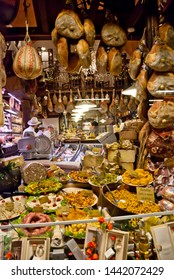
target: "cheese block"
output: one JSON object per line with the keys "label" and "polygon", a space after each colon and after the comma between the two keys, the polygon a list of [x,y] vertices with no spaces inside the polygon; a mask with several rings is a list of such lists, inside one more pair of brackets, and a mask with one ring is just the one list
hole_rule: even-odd
{"label": "cheese block", "polygon": [[4,158],[1,160],[1,164],[4,166],[6,166],[10,163],[13,163],[17,166],[23,166],[24,164],[24,158],[21,154],[20,156],[13,156]]}
{"label": "cheese block", "polygon": [[118,150],[114,150],[110,149],[108,151],[108,156],[107,157],[109,162],[115,162],[117,158],[118,152]]}
{"label": "cheese block", "polygon": [[123,162],[119,164],[121,165],[121,167],[126,170],[132,170],[133,172],[134,168],[134,164],[129,162],[130,163],[125,162],[127,163]]}
{"label": "cheese block", "polygon": [[134,162],[135,162],[135,157],[136,153],[135,150],[119,150],[120,156],[120,160],[118,161],[127,163]]}
{"label": "cheese block", "polygon": [[101,155],[93,155],[89,154],[84,156],[83,165],[85,167],[97,167],[101,165],[103,161],[104,157]]}

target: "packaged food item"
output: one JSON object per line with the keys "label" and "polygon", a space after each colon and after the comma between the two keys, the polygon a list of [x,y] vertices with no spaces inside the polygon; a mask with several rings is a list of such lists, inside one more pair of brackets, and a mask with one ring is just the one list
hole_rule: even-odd
{"label": "packaged food item", "polygon": [[170,211],[174,210],[174,204],[170,201],[166,199],[161,199],[158,203],[160,207],[161,210],[164,211]]}
{"label": "packaged food item", "polygon": [[162,197],[174,203],[174,187],[170,186],[172,187],[167,187],[163,189]]}

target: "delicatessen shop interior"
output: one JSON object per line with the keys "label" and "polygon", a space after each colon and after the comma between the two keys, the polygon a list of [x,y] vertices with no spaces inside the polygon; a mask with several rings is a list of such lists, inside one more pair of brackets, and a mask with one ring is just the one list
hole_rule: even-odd
{"label": "delicatessen shop interior", "polygon": [[[174,8],[168,1],[154,1],[150,8],[151,13],[146,14],[149,1],[133,1],[124,12],[142,15],[135,20],[123,16],[121,3],[116,7],[113,1],[104,1],[93,6],[93,1],[70,1],[63,1],[54,8],[49,6],[55,16],[54,20],[49,18],[40,26],[35,17],[40,17],[35,1],[31,1],[30,5],[26,5],[26,1],[18,1],[12,6],[13,16],[6,13],[6,5],[2,4],[4,17],[0,26],[11,24],[11,29],[0,29],[0,116],[0,260],[7,260],[174,260],[174,79],[173,69],[174,53],[174,25],[170,16]],[[98,23],[93,16],[93,10],[98,13]],[[45,7],[54,1],[43,1]],[[22,29],[18,23],[23,23]]]}

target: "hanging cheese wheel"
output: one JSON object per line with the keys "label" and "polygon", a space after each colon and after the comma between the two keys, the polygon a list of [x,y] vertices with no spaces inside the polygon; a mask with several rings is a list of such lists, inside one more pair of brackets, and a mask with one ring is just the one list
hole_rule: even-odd
{"label": "hanging cheese wheel", "polygon": [[42,72],[42,65],[41,60],[35,48],[30,45],[30,43],[27,43],[27,44],[21,47],[20,48],[16,54],[16,55],[13,62],[13,69],[16,75],[17,76],[25,80],[31,80],[36,78],[40,76]]}

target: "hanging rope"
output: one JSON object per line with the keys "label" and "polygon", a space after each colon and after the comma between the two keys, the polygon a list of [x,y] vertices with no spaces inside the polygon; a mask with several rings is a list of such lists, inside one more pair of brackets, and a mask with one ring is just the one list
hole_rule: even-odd
{"label": "hanging rope", "polygon": [[26,35],[24,40],[28,43],[31,41],[28,30],[29,26],[28,21],[28,9],[30,6],[30,4],[27,4],[27,0],[24,0],[23,4],[24,10],[25,19],[26,31]]}

